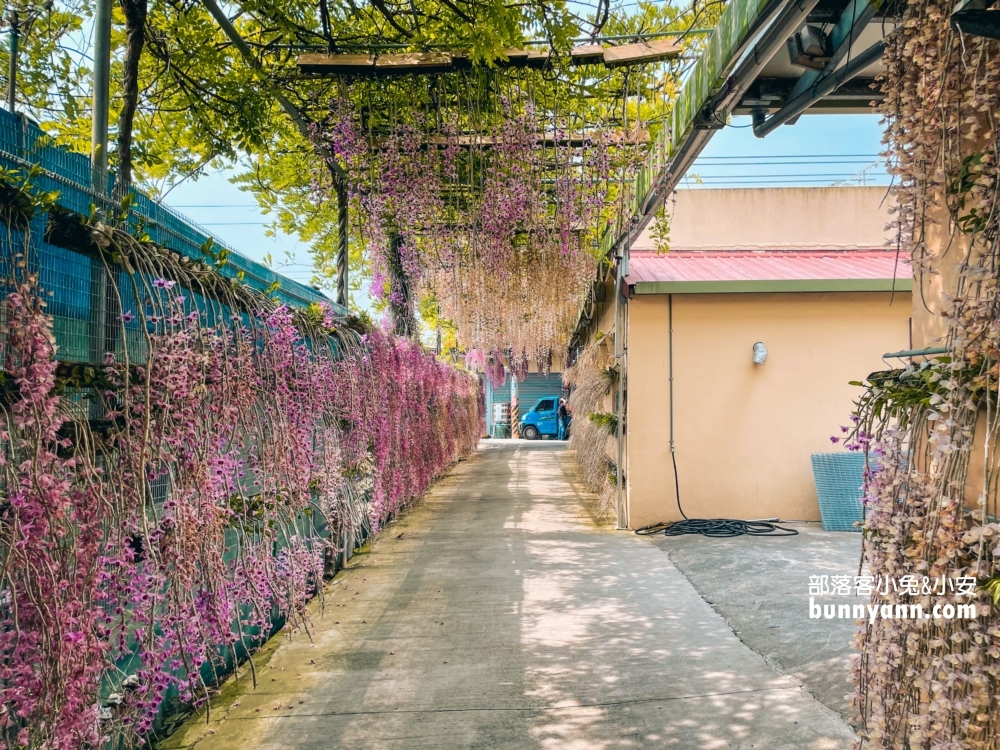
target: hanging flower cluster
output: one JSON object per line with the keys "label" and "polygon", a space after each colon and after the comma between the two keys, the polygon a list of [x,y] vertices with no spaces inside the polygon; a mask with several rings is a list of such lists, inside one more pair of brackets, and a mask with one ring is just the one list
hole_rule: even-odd
{"label": "hanging flower cluster", "polygon": [[0,745],[11,748],[41,746],[43,738],[61,750],[97,744],[100,736],[96,722],[95,693],[106,664],[107,649],[100,591],[103,573],[101,511],[106,505],[101,474],[92,456],[74,450],[70,418],[61,399],[53,394],[56,367],[50,322],[34,289],[35,276],[28,276],[4,299],[8,332],[5,353],[5,379],[14,386],[5,390],[11,401],[4,414],[2,467],[5,500],[0,508],[4,579],[0,594],[0,687],[0,738]]}
{"label": "hanging flower cluster", "polygon": [[[1000,324],[994,298],[962,306],[962,338],[955,337],[953,359],[873,377],[871,387],[861,401],[849,444],[868,453],[870,468],[866,473],[864,562],[873,575],[896,581],[913,580],[918,587],[879,586],[870,603],[880,610],[909,612],[914,605],[930,617],[936,606],[975,606],[975,617],[950,619],[885,618],[868,621],[855,640],[860,653],[853,669],[858,688],[855,700],[863,726],[864,745],[881,748],[996,748],[1000,729],[1000,620],[995,612],[1000,601],[1000,524],[994,522],[997,506],[990,468],[974,470],[972,462],[984,451],[982,432],[997,421],[997,364],[1000,353]],[[986,480],[986,489],[970,499],[968,485]],[[952,585],[962,579],[975,582],[967,595]]]}
{"label": "hanging flower cluster", "polygon": [[488,362],[508,362],[515,375],[531,363],[547,371],[554,351],[561,352],[571,332],[580,303],[594,274],[597,232],[618,205],[627,205],[635,173],[645,151],[643,129],[635,124],[624,135],[620,129],[594,127],[572,131],[565,119],[541,114],[529,97],[498,100],[498,116],[484,123],[462,127],[457,116],[441,116],[433,121],[420,115],[394,125],[387,133],[366,136],[347,99],[338,99],[331,107],[328,127],[316,136],[343,154],[373,274],[373,293],[393,304],[403,301],[393,277],[401,270],[411,291],[418,287],[434,295],[443,317],[456,325],[461,345],[483,351]]}
{"label": "hanging flower cluster", "polygon": [[287,309],[180,258],[99,224],[90,229],[94,245],[131,273],[109,273],[119,301],[105,362],[67,368],[60,364],[37,276],[28,273],[30,239],[23,233],[25,255],[7,259],[9,292],[6,297],[0,481],[6,501],[0,507],[0,749],[95,747],[106,741],[143,743],[168,695],[194,705],[206,700],[212,675],[219,674],[268,634],[275,614],[308,631],[304,603],[315,591],[345,532],[363,525],[374,530],[421,494],[443,469],[472,450],[482,431],[481,389],[475,379],[440,362],[416,344],[375,331],[358,336],[335,320],[329,308],[302,312]]}
{"label": "hanging flower cluster", "polygon": [[[863,748],[995,750],[1000,744],[1000,532],[996,473],[1000,375],[1000,295],[998,291],[1000,212],[998,162],[1000,135],[995,119],[1000,91],[1000,42],[954,32],[949,25],[953,4],[945,0],[910,0],[888,44],[884,83],[889,169],[895,175],[900,246],[911,254],[918,284],[925,298],[944,288],[944,309],[914,320],[932,333],[940,330],[947,355],[895,371],[872,375],[847,436],[848,447],[867,453],[864,560],[872,575],[898,581],[908,575],[917,587],[884,587],[872,597],[877,608],[918,605],[928,614],[934,605],[974,605],[975,618],[879,618],[865,623],[857,636],[854,674]],[[971,593],[963,594],[938,581],[974,580]]]}
{"label": "hanging flower cluster", "polygon": [[600,512],[607,515],[613,506],[614,492],[617,482],[617,468],[609,456],[609,445],[611,434],[600,417],[609,415],[606,410],[612,389],[617,385],[618,370],[610,366],[611,358],[601,341],[594,341],[580,352],[575,363],[563,372],[564,385],[571,388],[569,404],[573,417],[569,445],[573,449],[584,480],[589,489],[600,496]]}

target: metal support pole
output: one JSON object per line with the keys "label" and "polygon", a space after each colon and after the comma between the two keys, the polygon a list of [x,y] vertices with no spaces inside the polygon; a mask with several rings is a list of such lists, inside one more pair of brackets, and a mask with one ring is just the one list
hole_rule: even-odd
{"label": "metal support pole", "polygon": [[110,92],[111,36],[112,0],[97,0],[94,31],[94,80],[92,126],[92,175],[93,189],[103,196],[107,192],[109,107]]}
{"label": "metal support pole", "polygon": [[[618,424],[617,455],[615,463],[615,529],[628,529],[628,523],[625,518],[625,490],[622,465],[625,452],[623,442],[625,408],[623,403],[625,396],[625,326],[623,322],[625,307],[621,300],[622,270],[625,260],[624,256],[619,258],[615,276],[615,361],[618,366],[618,386],[616,416]],[[627,243],[625,252],[629,252]]]}
{"label": "metal support pole", "polygon": [[510,400],[510,415],[511,439],[520,438],[518,400],[517,381],[511,373]]}
{"label": "metal support pole", "polygon": [[10,28],[9,47],[8,85],[7,94],[7,108],[9,112],[14,113],[16,109],[16,97],[17,71],[19,48],[19,20],[17,10],[12,10],[9,17]]}
{"label": "metal support pole", "polygon": [[349,262],[348,233],[349,229],[348,196],[346,182],[335,175],[338,212],[338,246],[336,258],[337,274],[337,303],[347,310],[348,305],[348,284]]}
{"label": "metal support pole", "polygon": [[625,422],[627,418],[627,410],[624,403],[627,366],[627,304],[622,289],[629,272],[630,249],[640,217],[633,217],[630,230],[622,247],[616,269],[615,298],[615,357],[618,368],[617,399],[616,419],[617,423],[616,492],[616,529],[623,530],[628,528],[628,516],[624,485],[625,431]]}

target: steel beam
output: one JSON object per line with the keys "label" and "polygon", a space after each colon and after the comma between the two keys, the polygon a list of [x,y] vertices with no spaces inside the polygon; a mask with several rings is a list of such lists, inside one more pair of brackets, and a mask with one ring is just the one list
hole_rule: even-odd
{"label": "steel beam", "polygon": [[809,15],[819,0],[792,0],[780,6],[775,16],[773,22],[766,26],[750,50],[743,54],[732,74],[727,80],[726,85],[711,101],[705,116],[716,118],[724,121],[732,107],[746,92],[763,69],[784,45],[789,37],[805,24]]}
{"label": "steel beam", "polygon": [[885,40],[880,40],[856,57],[843,67],[819,79],[809,88],[790,100],[777,112],[769,118],[760,120],[754,123],[753,132],[756,137],[763,138],[775,129],[803,112],[810,106],[881,59],[885,49]]}
{"label": "steel beam", "polygon": [[793,88],[788,98],[793,99],[811,86],[821,77],[833,72],[849,52],[853,44],[874,17],[876,10],[875,3],[870,0],[850,0],[847,6],[829,35],[833,51],[831,58],[821,70],[806,70]]}
{"label": "steel beam", "polygon": [[960,0],[954,8],[951,17],[951,26],[955,31],[966,34],[1000,40],[1000,6],[996,5],[996,0]]}
{"label": "steel beam", "polygon": [[[751,115],[756,110],[766,109],[769,114],[779,111],[791,98],[790,93],[798,78],[768,78],[757,80],[751,90],[730,113],[734,115]],[[872,101],[884,98],[884,93],[872,88],[876,80],[867,73],[858,75],[850,81],[846,82],[814,105],[811,111],[816,111],[816,107],[824,107],[829,104],[831,109],[863,107],[868,107]]]}

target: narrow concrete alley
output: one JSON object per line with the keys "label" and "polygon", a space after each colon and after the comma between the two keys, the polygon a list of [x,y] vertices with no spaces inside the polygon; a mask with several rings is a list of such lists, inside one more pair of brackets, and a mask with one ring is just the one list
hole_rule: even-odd
{"label": "narrow concrete alley", "polygon": [[418,507],[407,513],[326,587],[325,611],[314,610],[312,643],[303,632],[281,640],[269,661],[258,659],[258,688],[252,689],[245,669],[240,687],[227,686],[213,707],[210,723],[197,716],[166,742],[167,748],[293,750],[328,748],[685,748],[846,749],[854,735],[842,719],[744,644],[652,540],[595,524],[565,444],[552,442],[484,441],[479,451],[435,485]]}

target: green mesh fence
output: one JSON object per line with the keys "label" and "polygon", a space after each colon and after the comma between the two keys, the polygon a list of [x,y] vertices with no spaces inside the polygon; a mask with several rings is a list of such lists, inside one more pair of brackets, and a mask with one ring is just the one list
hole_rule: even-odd
{"label": "green mesh fence", "polygon": [[[111,309],[111,301],[104,299],[105,290],[113,286],[106,283],[104,264],[81,254],[44,242],[45,216],[33,220],[30,230],[31,258],[40,275],[40,285],[46,294],[49,312],[53,317],[59,359],[66,362],[102,362],[105,351],[120,351],[123,342],[110,340],[106,331],[106,311]],[[35,164],[46,171],[35,181],[38,189],[59,192],[58,205],[87,217],[93,204],[110,205],[110,194],[98,195],[90,188],[91,170],[89,157],[55,146],[39,128],[25,119],[0,110],[0,166],[23,171]],[[216,247],[229,249],[228,263],[219,270],[223,276],[234,278],[242,272],[244,283],[264,292],[277,283],[273,296],[289,306],[300,307],[329,300],[314,289],[279,275],[233,250],[188,219],[141,193],[136,193],[132,208],[131,223],[140,224],[153,241],[183,255],[202,260],[204,243],[211,237]],[[7,258],[25,246],[23,232],[0,230],[0,257]],[[136,301],[128,299],[130,285],[121,278],[122,310],[137,309]],[[131,346],[142,346],[137,321],[127,337]]]}
{"label": "green mesh fence", "polygon": [[[152,280],[112,268],[118,277],[113,284],[105,277],[109,272],[101,261],[44,241],[46,216],[36,216],[26,233],[0,223],[0,279],[12,276],[5,266],[23,251],[38,277],[53,323],[58,359],[64,363],[101,363],[109,351],[120,360],[126,347],[132,363],[144,362],[146,342],[139,316],[124,324],[119,313],[140,309],[140,299],[149,289],[136,290],[136,283],[149,287]],[[33,182],[39,190],[59,192],[58,206],[88,217],[92,204],[109,206],[111,190],[104,196],[90,190],[91,172],[89,157],[54,146],[40,129],[23,118],[0,110],[0,167],[24,171],[36,164],[45,171]],[[195,260],[203,260],[203,247],[210,234],[183,216],[139,193],[132,204],[130,223],[141,226],[154,242]],[[219,272],[230,279],[242,273],[243,282],[294,308],[330,300],[311,288],[284,277],[234,251],[213,236],[215,247],[229,250],[228,262]],[[243,643],[234,651],[220,650],[220,662],[199,667],[205,682],[214,683],[248,655]],[[201,311],[208,326],[221,318],[230,319],[235,311],[189,290],[186,305]],[[89,388],[68,391],[64,397],[78,408],[81,419],[103,418],[99,402]],[[163,701],[157,731],[169,729],[180,708],[175,688]],[[327,537],[333,532],[317,511],[313,518],[301,520],[300,534]],[[160,506],[171,493],[167,478],[156,479],[150,488],[154,504]],[[244,631],[250,643],[264,640],[284,624],[276,610],[267,632]],[[126,674],[136,670],[135,656],[125,656],[117,666]],[[235,533],[226,548],[227,560],[237,555],[237,541]],[[4,330],[3,310],[0,306],[0,331]],[[336,312],[347,313],[344,309],[330,302]],[[0,281],[0,295],[8,291]],[[368,534],[362,527],[359,542]],[[117,747],[115,740],[106,747]]]}

